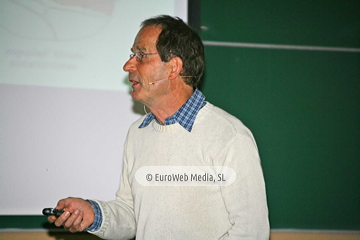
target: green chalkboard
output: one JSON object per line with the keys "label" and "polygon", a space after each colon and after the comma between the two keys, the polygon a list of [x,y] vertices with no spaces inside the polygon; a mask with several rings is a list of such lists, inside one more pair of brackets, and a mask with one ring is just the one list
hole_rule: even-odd
{"label": "green chalkboard", "polygon": [[48,217],[42,216],[37,216],[33,215],[23,216],[12,215],[10,216],[0,216],[0,228],[3,229],[51,229],[55,229],[55,226],[48,223],[47,218]]}
{"label": "green chalkboard", "polygon": [[[360,1],[223,1],[209,0],[201,2],[201,36],[206,44],[206,69],[201,88],[209,101],[239,118],[252,130],[259,146],[266,183],[271,227],[278,228],[345,230],[360,230],[360,43]],[[238,43],[230,46],[214,46],[213,42],[219,44]],[[312,51],[303,46],[311,46],[315,47]],[[283,50],[281,46],[289,46]]]}

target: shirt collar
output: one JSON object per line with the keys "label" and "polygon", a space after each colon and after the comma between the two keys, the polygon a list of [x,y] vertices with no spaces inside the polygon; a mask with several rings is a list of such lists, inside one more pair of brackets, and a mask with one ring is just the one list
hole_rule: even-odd
{"label": "shirt collar", "polygon": [[[188,131],[191,132],[197,114],[202,107],[207,103],[203,100],[205,100],[205,96],[202,94],[200,90],[196,89],[192,95],[183,106],[176,111],[173,115],[165,119],[165,121],[164,125],[169,125],[173,124],[177,122]],[[156,119],[155,115],[151,113],[149,113],[144,119],[139,128],[143,128],[149,125],[152,120]]]}

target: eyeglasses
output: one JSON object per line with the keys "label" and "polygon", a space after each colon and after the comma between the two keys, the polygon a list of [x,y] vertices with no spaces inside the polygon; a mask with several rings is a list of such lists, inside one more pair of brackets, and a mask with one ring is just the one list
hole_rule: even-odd
{"label": "eyeglasses", "polygon": [[143,53],[138,52],[130,54],[130,59],[134,57],[135,57],[137,62],[141,62],[144,56],[149,55],[154,55],[159,53]]}

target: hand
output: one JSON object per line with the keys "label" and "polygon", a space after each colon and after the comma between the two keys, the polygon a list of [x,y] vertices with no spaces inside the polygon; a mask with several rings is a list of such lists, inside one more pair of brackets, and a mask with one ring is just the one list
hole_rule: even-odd
{"label": "hand", "polygon": [[84,230],[90,226],[93,222],[95,217],[95,213],[91,203],[83,199],[79,198],[67,198],[59,201],[55,209],[63,209],[64,213],[59,217],[51,216],[48,217],[48,221],[55,224],[58,227],[63,225],[65,229],[69,230],[71,232],[80,232]]}

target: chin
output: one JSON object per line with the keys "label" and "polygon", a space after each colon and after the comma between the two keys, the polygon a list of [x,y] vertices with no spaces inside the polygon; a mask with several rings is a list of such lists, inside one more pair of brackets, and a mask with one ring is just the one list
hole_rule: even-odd
{"label": "chin", "polygon": [[143,102],[140,100],[142,100],[141,96],[142,95],[137,92],[133,91],[132,91],[131,95],[133,100],[139,102]]}
{"label": "chin", "polygon": [[131,95],[133,100],[138,101],[138,93],[137,93],[133,91],[132,90]]}

